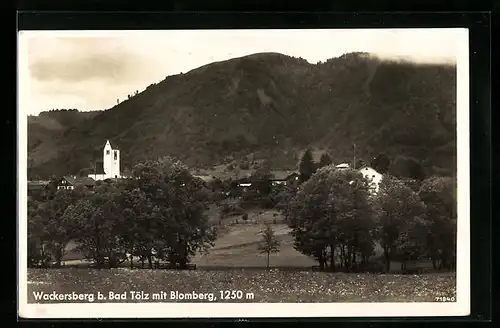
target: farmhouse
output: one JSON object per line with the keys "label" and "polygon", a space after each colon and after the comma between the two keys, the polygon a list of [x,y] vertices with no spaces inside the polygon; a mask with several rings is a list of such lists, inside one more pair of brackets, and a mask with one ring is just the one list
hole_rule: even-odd
{"label": "farmhouse", "polygon": [[370,183],[371,189],[372,187],[373,192],[378,192],[379,188],[379,184],[382,179],[382,174],[381,174],[374,169],[368,166],[364,166],[359,170],[363,175]]}
{"label": "farmhouse", "polygon": [[271,182],[273,186],[280,185],[286,185],[290,183],[299,179],[299,173],[298,173],[294,171],[272,171],[271,173],[272,175]]}
{"label": "farmhouse", "polygon": [[95,181],[91,178],[85,177],[67,176],[63,176],[58,182],[57,190],[58,189],[59,190],[63,189],[68,190],[72,190],[79,186],[82,186],[91,189],[95,186]]}
{"label": "farmhouse", "polygon": [[252,186],[252,183],[249,177],[244,177],[238,180],[233,182],[232,185],[234,185],[241,188],[245,191],[248,188]]}
{"label": "farmhouse", "polygon": [[103,160],[95,163],[94,172],[87,177],[94,179],[95,181],[116,178],[121,178],[120,169],[120,150],[111,146],[109,139],[104,146],[103,151]]}
{"label": "farmhouse", "polygon": [[28,192],[28,197],[33,198],[35,198],[41,196],[44,191],[45,191],[49,184],[49,181],[28,181],[28,187],[27,194]]}

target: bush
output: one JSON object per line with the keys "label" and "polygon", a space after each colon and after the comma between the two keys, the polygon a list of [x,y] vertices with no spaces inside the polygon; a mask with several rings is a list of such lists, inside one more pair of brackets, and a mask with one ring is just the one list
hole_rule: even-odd
{"label": "bush", "polygon": [[246,221],[248,220],[248,215],[249,214],[245,213],[242,215],[242,219]]}
{"label": "bush", "polygon": [[260,202],[261,207],[265,209],[271,209],[275,207],[276,203],[275,201],[272,197],[268,196],[267,197],[263,197]]}

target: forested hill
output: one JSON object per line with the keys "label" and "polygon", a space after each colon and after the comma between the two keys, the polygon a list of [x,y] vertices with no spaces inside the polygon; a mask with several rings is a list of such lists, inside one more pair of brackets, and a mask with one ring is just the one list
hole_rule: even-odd
{"label": "forested hill", "polygon": [[275,53],[262,53],[210,64],[183,74],[171,76],[112,108],[90,117],[86,114],[75,112],[83,117],[79,122],[41,132],[35,117],[29,120],[29,152],[32,174],[44,177],[54,174],[76,174],[85,168],[91,168],[96,151],[100,153],[104,141],[108,139],[121,149],[122,167],[129,168],[138,161],[165,155],[176,156],[190,166],[204,166],[218,164],[229,156],[236,159],[249,155],[284,159],[277,166],[294,166],[299,151],[307,147],[328,150],[334,162],[346,161],[352,157],[352,143],[356,144],[356,156],[365,160],[384,152],[392,159],[401,156],[414,158],[425,168],[427,173],[454,174],[456,157],[456,119],[456,70],[454,66],[436,65],[419,65],[407,62],[384,61],[363,53],[352,53],[317,64],[311,64],[304,60]]}
{"label": "forested hill", "polygon": [[[42,144],[46,147],[62,132],[72,127],[77,126],[86,120],[96,116],[103,111],[92,111],[82,112],[75,109],[54,109],[49,111],[45,111],[36,116],[32,115],[28,116],[28,151],[30,152]],[[37,162],[40,162],[44,160],[43,158],[37,158]],[[53,155],[48,154],[50,158]]]}

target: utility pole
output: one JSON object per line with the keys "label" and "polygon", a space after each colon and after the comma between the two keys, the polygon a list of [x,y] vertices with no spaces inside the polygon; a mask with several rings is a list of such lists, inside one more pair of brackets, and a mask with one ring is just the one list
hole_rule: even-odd
{"label": "utility pole", "polygon": [[356,134],[352,133],[352,140],[353,156],[353,169],[356,169],[356,146],[355,135]]}

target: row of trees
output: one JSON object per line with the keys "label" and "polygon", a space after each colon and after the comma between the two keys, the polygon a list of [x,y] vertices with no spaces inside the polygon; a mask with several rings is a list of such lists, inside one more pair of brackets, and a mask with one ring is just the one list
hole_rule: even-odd
{"label": "row of trees", "polygon": [[432,177],[421,182],[413,180],[403,180],[386,175],[381,183],[377,195],[370,192],[369,183],[358,170],[338,170],[332,164],[318,170],[296,190],[289,188],[282,204],[282,209],[292,230],[295,241],[295,248],[305,254],[316,258],[321,268],[329,268],[333,270],[339,266],[349,271],[355,266],[367,267],[369,258],[374,254],[374,247],[377,242],[383,249],[385,269],[389,270],[391,261],[397,260],[403,263],[411,259],[430,258],[435,268],[451,268],[455,260],[456,220],[456,186],[453,178],[443,177]]}
{"label": "row of trees", "polygon": [[99,267],[107,266],[114,267],[129,259],[132,266],[133,257],[139,258],[144,268],[146,260],[151,268],[154,258],[165,260],[176,266],[184,267],[196,252],[205,250],[212,245],[216,235],[216,229],[210,225],[205,212],[208,193],[200,180],[192,177],[187,168],[171,158],[166,157],[155,161],[148,161],[135,167],[133,171],[134,178],[100,183],[91,191],[79,187],[71,191],[65,190],[57,191],[41,201],[30,200],[28,211],[28,236],[29,264],[33,266],[53,261],[60,265],[70,242],[75,242],[78,250]]}
{"label": "row of trees", "polygon": [[[318,260],[321,268],[335,269],[341,267],[348,271],[360,266],[368,266],[376,244],[382,247],[387,271],[392,260],[404,261],[425,257],[431,258],[435,267],[451,268],[455,260],[456,220],[456,187],[454,179],[446,177],[432,177],[423,181],[398,179],[385,174],[377,194],[371,193],[369,184],[357,170],[337,170],[334,165],[327,165],[313,171],[310,176],[301,175],[302,183],[271,188],[268,167],[257,170],[251,178],[253,188],[243,194],[242,201],[257,205],[264,199],[270,199],[283,213],[292,230],[297,250]],[[115,266],[134,257],[152,267],[154,258],[165,260],[177,266],[185,266],[193,255],[210,247],[216,238],[216,228],[210,225],[206,212],[207,202],[213,202],[214,188],[207,188],[201,180],[193,177],[185,166],[169,157],[136,165],[132,172],[134,178],[100,183],[91,191],[80,188],[50,192],[38,200],[30,200],[28,208],[28,247],[30,265],[37,265],[53,260],[60,264],[70,242],[76,242],[79,250],[99,266]],[[265,252],[274,252],[277,246],[272,244]]]}
{"label": "row of trees", "polygon": [[[385,154],[381,153],[369,161],[365,161],[362,159],[356,159],[354,168],[360,168],[365,165],[369,165],[378,172],[382,174],[388,174],[402,178],[409,178],[419,180],[423,180],[426,176],[424,168],[418,160],[410,157],[398,156],[392,160]],[[302,156],[299,165],[299,169],[301,176],[301,181],[305,181],[309,179],[315,171],[327,165],[332,164],[332,159],[326,152],[321,155],[319,162],[315,162],[311,150],[307,149]]]}

